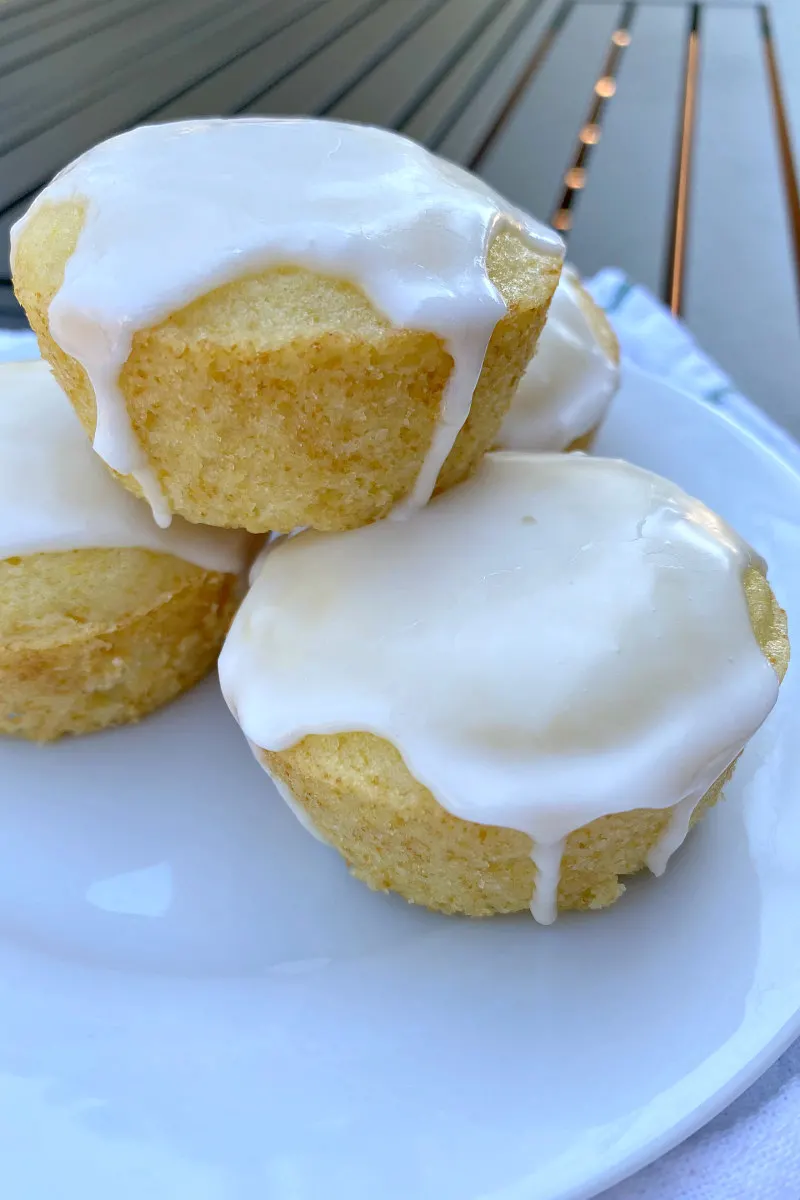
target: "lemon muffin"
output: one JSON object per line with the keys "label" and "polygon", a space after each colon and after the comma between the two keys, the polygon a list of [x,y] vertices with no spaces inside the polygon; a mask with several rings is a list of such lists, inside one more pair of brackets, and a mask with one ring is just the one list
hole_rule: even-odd
{"label": "lemon muffin", "polygon": [[258,118],[144,126],[97,146],[55,178],[11,232],[14,287],[42,347],[101,457],[134,491],[143,490],[161,524],[174,512],[194,521],[261,532],[307,526],[327,530],[355,527],[385,515],[400,502],[413,507],[465,477],[494,439],[534,347],[560,274],[563,246],[556,234],[509,205],[480,180],[399,135],[378,129],[315,120]]}
{"label": "lemon muffin", "polygon": [[244,568],[249,538],[229,531],[206,530],[177,519],[168,531],[158,529],[144,504],[116,485],[93,452],[69,404],[44,362],[0,364],[0,732],[43,741],[135,720],[193,685],[214,663],[235,608],[238,573]]}
{"label": "lemon muffin", "polygon": [[588,450],[618,388],[619,382],[619,345],[610,323],[582,285],[576,272],[567,266],[563,272],[534,356],[524,373],[496,440],[497,448],[532,452]]}
{"label": "lemon muffin", "polygon": [[264,561],[223,648],[219,672],[225,698],[261,762],[321,835],[341,851],[355,874],[374,888],[396,890],[409,900],[446,912],[482,916],[530,908],[538,921],[549,922],[559,908],[588,909],[608,906],[624,891],[621,878],[646,866],[659,874],[699,814],[716,800],[738,754],[773,706],[789,655],[785,618],[769,587],[761,560],[713,513],[665,480],[626,463],[577,455],[505,453],[488,454],[472,478],[402,523],[392,521],[341,534],[306,533],[276,546]]}

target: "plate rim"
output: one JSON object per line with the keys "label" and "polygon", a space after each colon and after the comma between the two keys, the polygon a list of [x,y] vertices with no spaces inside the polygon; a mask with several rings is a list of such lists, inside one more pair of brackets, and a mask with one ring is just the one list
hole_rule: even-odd
{"label": "plate rim", "polygon": [[[576,1183],[560,1193],[558,1200],[593,1200],[608,1189],[628,1180],[681,1145],[737,1100],[768,1071],[800,1036],[800,1006],[764,1047],[712,1094],[669,1128],[615,1164],[609,1166],[589,1182]],[[778,461],[800,480],[800,444],[762,409],[737,392],[735,409],[725,404],[714,404],[661,376],[627,360],[623,360],[622,379],[643,377],[647,382],[679,394],[694,405],[732,426],[740,437],[755,444],[759,449]],[[526,1188],[518,1194],[520,1200],[537,1200],[535,1192]],[[745,420],[738,419],[739,413],[744,414]]]}

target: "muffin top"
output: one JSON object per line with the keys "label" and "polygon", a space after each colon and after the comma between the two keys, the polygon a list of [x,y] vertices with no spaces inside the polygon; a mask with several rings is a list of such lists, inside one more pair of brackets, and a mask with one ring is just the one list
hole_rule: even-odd
{"label": "muffin top", "polygon": [[725,523],[670,482],[624,462],[575,456],[507,454],[489,454],[472,480],[437,498],[405,523],[388,521],[341,535],[303,534],[276,546],[263,560],[223,651],[219,670],[224,693],[247,737],[260,748],[280,752],[313,733],[369,732],[385,738],[398,749],[410,771],[450,813],[466,820],[516,829],[551,847],[597,817],[636,808],[695,804],[757,729],[775,702],[779,680],[756,640],[748,604],[747,579],[763,581],[763,563]]}
{"label": "muffin top", "polygon": [[250,539],[245,534],[201,527],[177,518],[168,530],[158,528],[146,506],[118,485],[94,453],[69,403],[43,361],[0,364],[0,559],[87,548],[138,548],[168,554],[208,570],[238,574],[246,563]]}
{"label": "muffin top", "polygon": [[140,127],[96,146],[57,176],[12,230],[12,261],[30,215],[43,205],[76,200],[85,204],[84,226],[49,312],[50,331],[58,346],[84,366],[97,397],[96,451],[121,474],[146,472],[147,465],[127,419],[117,381],[137,330],[150,327],[219,286],[272,266],[291,265],[353,281],[394,325],[429,331],[440,337],[455,362],[442,405],[441,422],[417,481],[411,503],[425,504],[469,408],[491,334],[507,307],[487,274],[486,255],[493,236],[502,229],[515,230],[542,255],[561,257],[564,248],[557,235],[509,204],[482,181],[397,134],[369,127],[306,119],[206,120]]}

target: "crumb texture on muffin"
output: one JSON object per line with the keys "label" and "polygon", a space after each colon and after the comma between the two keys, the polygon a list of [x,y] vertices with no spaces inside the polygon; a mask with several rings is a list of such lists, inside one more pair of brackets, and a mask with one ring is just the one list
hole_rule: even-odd
{"label": "crumb texture on muffin", "polygon": [[212,668],[235,609],[236,577],[207,571],[169,555],[127,548],[123,549],[85,549],[0,560],[0,732],[47,742],[68,733],[81,734],[136,720],[169,701],[203,677]]}
{"label": "crumb texture on muffin", "polygon": [[[536,878],[530,837],[515,830],[463,821],[442,809],[430,792],[414,779],[393,746],[372,734],[312,735],[286,752],[260,752],[266,769],[288,788],[322,837],[342,853],[354,875],[375,890],[395,890],[409,901],[443,912],[483,917],[529,909]],[[599,909],[614,903],[624,892],[623,878],[644,868],[649,854],[667,827],[672,810],[642,809],[605,816],[569,835],[561,862],[557,904],[560,909]],[[711,788],[695,813],[695,819],[718,799],[732,767]]]}
{"label": "crumb texture on muffin", "polygon": [[43,740],[136,719],[192,684],[210,669],[232,617],[235,588],[250,555],[250,539],[242,533],[198,527],[177,518],[167,530],[157,528],[147,507],[114,482],[87,440],[70,405],[44,362],[0,364],[0,732]]}
{"label": "crumb texture on muffin", "polygon": [[[409,498],[438,442],[446,386],[454,377],[458,338],[474,353],[470,340],[453,321],[450,342],[438,328],[394,321],[367,298],[367,290],[334,271],[285,262],[267,269],[242,269],[242,276],[202,291],[194,300],[136,330],[119,377],[119,387],[136,446],[173,510],[193,521],[263,532],[307,526],[322,529],[353,528],[387,514],[401,499]],[[446,489],[465,477],[492,443],[542,327],[560,272],[559,243],[542,230],[542,245],[505,228],[489,244],[485,275],[504,300],[486,331],[492,333],[466,420],[445,458],[436,486]],[[93,213],[79,193],[71,195],[67,177],[56,181],[25,219],[14,240],[13,283],[47,358],[92,438],[98,432],[95,391],[83,366],[60,346],[53,329],[52,310],[86,222]],[[371,154],[404,155],[432,181],[440,177],[433,157],[386,133]],[[461,172],[465,202],[452,187],[453,168],[447,167],[446,201],[469,210],[471,188],[486,188]],[[408,223],[408,246],[399,262],[411,261],[421,214]],[[442,241],[432,269],[455,276]],[[178,227],[182,211],[166,188],[164,208]],[[400,283],[384,286],[384,300],[414,291]],[[364,274],[375,273],[373,252],[358,251]],[[393,183],[382,199],[375,191],[375,211],[391,208]],[[501,201],[476,191],[486,211]],[[461,303],[457,287],[450,302],[454,313]],[[126,474],[124,483],[138,493],[136,481]],[[178,263],[180,250],[170,242],[170,252]],[[281,122],[264,122],[272,135]]]}
{"label": "crumb texture on muffin", "polygon": [[620,895],[620,878],[646,865],[659,875],[698,814],[716,800],[734,759],[774,706],[788,654],[785,621],[752,549],[716,516],[673,484],[631,464],[579,455],[489,454],[473,477],[410,518],[339,535],[303,534],[279,546],[264,560],[221,654],[220,675],[224,696],[266,768],[295,797],[314,825],[374,887],[393,887],[413,901],[477,915],[530,906],[537,920],[549,922],[561,906],[600,906]]}
{"label": "crumb texture on muffin", "polygon": [[[328,529],[352,528],[383,516],[411,490],[435,430],[452,360],[441,340],[431,333],[391,327],[355,285],[297,268],[275,268],[215,289],[153,328],[137,333],[119,380],[133,428],[173,512],[194,521],[258,532],[289,531],[300,526]],[[492,336],[468,417],[442,469],[437,486],[440,491],[462,480],[493,441],[541,330],[560,265],[529,250],[515,235],[503,232],[490,247],[487,270],[510,308]],[[91,438],[97,425],[94,393],[85,370],[56,344],[49,331],[48,311],[82,227],[82,206],[76,203],[41,207],[26,228],[15,255],[15,287],[49,363]],[[121,480],[138,495],[139,485],[128,475]]]}
{"label": "crumb texture on muffin", "polygon": [[[259,750],[258,756],[271,775],[287,787],[321,836],[342,853],[354,875],[375,890],[394,890],[411,901],[443,912],[482,916],[521,911],[530,906],[537,876],[531,857],[531,838],[515,830],[465,821],[449,814],[411,774],[396,748],[384,739],[364,732],[309,736],[281,753]],[[624,892],[624,878],[645,868],[649,856],[668,826],[674,809],[647,809],[645,796],[641,808],[602,817],[568,835],[561,865],[557,899],[559,910],[601,909],[615,902]],[[763,574],[751,568],[743,581],[758,645],[782,681],[788,666],[789,648],[786,617]],[[735,769],[735,761],[714,782],[692,813],[692,826],[719,800]]]}
{"label": "crumb texture on muffin", "polygon": [[248,563],[253,540],[243,532],[205,527],[177,518],[166,529],[157,526],[148,507],[115,483],[98,456],[94,453],[69,402],[44,361],[37,361],[0,363],[0,557],[26,557],[36,553],[84,549],[132,547],[172,555],[211,571],[239,574]]}

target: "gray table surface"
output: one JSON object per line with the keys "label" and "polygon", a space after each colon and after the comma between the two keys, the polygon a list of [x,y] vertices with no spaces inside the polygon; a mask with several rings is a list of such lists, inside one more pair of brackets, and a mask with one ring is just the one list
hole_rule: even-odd
{"label": "gray table surface", "polygon": [[[137,122],[221,113],[315,113],[394,126],[482,174],[510,198],[565,229],[571,259],[586,273],[614,264],[667,300],[744,393],[799,437],[800,313],[800,209],[796,168],[800,151],[800,0],[629,3],[559,0],[163,0],[0,0],[0,326],[23,323],[8,281],[7,228],[54,172],[92,143]],[[718,1130],[742,1120],[800,1070],[797,1047],[716,1122]]]}
{"label": "gray table surface", "polygon": [[744,0],[597,2],[586,0],[161,0],[0,0],[0,324],[22,321],[10,288],[6,245],[9,225],[53,172],[94,142],[135,122],[219,113],[316,113],[395,126],[481,173],[513,200],[567,227],[571,259],[587,274],[613,263],[670,301],[739,387],[784,426],[800,435],[796,381],[800,372],[800,207],[795,166],[800,145],[800,2],[792,0],[763,5]]}

